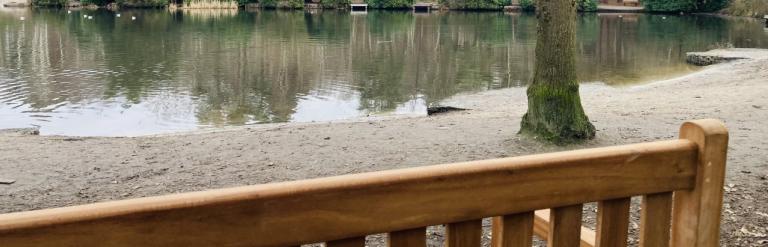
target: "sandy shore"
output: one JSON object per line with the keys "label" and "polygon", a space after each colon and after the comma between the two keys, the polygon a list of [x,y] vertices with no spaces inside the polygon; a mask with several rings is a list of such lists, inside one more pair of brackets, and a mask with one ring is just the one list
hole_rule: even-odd
{"label": "sandy shore", "polygon": [[676,138],[679,125],[687,119],[721,118],[731,131],[723,228],[723,246],[768,246],[768,101],[768,50],[730,49],[715,52],[747,58],[711,66],[684,77],[637,86],[618,88],[595,84],[581,86],[584,108],[598,130],[596,139],[580,145],[563,147],[542,144],[516,135],[521,117],[526,110],[525,89],[514,88],[453,97],[443,104],[473,109],[431,117],[372,119],[332,123],[292,124],[273,124],[214,131],[130,138],[87,138],[25,135],[13,132],[0,133],[0,178],[17,180],[12,185],[0,185],[0,213],[81,204],[91,202],[317,177],[489,158]]}

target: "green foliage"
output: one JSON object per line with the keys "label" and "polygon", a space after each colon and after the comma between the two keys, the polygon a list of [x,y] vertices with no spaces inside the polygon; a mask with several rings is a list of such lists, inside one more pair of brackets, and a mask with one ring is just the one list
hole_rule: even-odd
{"label": "green foliage", "polygon": [[167,0],[115,0],[115,4],[116,3],[121,7],[144,8],[155,8],[167,6],[170,2]]}
{"label": "green foliage", "polygon": [[698,0],[697,3],[697,8],[696,10],[700,12],[712,12],[721,10],[728,6],[730,1],[728,0]]}
{"label": "green foliage", "polygon": [[598,1],[596,0],[578,0],[578,9],[579,11],[588,12],[593,12],[597,11],[598,7]]}
{"label": "green foliage", "polygon": [[535,4],[534,0],[520,0],[520,4],[521,8],[525,11],[534,11],[535,9]]}
{"label": "green foliage", "polygon": [[413,5],[413,0],[366,0],[365,2],[372,8],[409,8]]}
{"label": "green foliage", "polygon": [[646,9],[650,11],[667,12],[676,12],[680,11],[685,12],[712,12],[720,10],[728,6],[729,0],[645,0],[643,3]]}
{"label": "green foliage", "polygon": [[[579,11],[588,12],[593,12],[597,11],[598,7],[598,0],[577,0],[578,7],[577,5],[577,7]],[[535,11],[535,0],[520,0],[520,4],[522,9],[525,11]]]}
{"label": "green foliage", "polygon": [[671,12],[678,11],[692,11],[694,6],[694,0],[647,0],[642,2],[646,9],[650,11],[661,11],[665,12],[667,11]]}
{"label": "green foliage", "polygon": [[441,4],[451,9],[474,9],[478,10],[487,9],[501,9],[506,5],[510,5],[510,0],[440,0]]}
{"label": "green foliage", "polygon": [[32,0],[32,5],[36,6],[51,7],[58,7],[66,5],[67,1],[68,0]]}
{"label": "green foliage", "polygon": [[80,0],[81,4],[86,5],[93,4],[99,6],[104,6],[113,1],[111,0]]}
{"label": "green foliage", "polygon": [[343,8],[347,6],[351,3],[351,0],[323,0],[319,3],[325,8]]}
{"label": "green foliage", "polygon": [[304,1],[300,0],[262,0],[258,1],[262,7],[271,8],[276,8],[297,9],[302,9],[304,6]]}

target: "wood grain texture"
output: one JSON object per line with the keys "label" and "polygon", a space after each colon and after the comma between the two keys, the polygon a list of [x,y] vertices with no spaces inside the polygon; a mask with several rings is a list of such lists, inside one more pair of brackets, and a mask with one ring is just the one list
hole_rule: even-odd
{"label": "wood grain texture", "polygon": [[144,198],[0,215],[0,240],[4,247],[35,246],[246,246],[266,247],[305,244],[399,230],[522,212],[642,194],[691,189],[695,178],[696,145],[688,140],[667,141],[462,163],[359,174]]}
{"label": "wood grain texture", "polygon": [[606,200],[598,202],[598,208],[596,232],[596,246],[601,247],[623,247],[627,246],[629,222],[629,213],[631,198],[620,198],[618,199]]}
{"label": "wood grain texture", "polygon": [[534,212],[532,211],[510,215],[494,217],[492,223],[492,247],[528,247],[532,246],[534,222]]}
{"label": "wood grain texture", "polygon": [[357,237],[338,240],[329,241],[325,243],[325,247],[365,247],[365,238],[364,236],[362,237]]}
{"label": "wood grain texture", "polygon": [[446,225],[445,234],[445,247],[481,247],[482,229],[482,219],[478,219],[476,220],[472,220],[460,222],[452,223]]}
{"label": "wood grain texture", "polygon": [[[549,208],[544,210],[539,210],[535,211],[534,224],[534,234],[541,239],[546,241],[549,235],[550,213]],[[582,247],[594,247],[595,245],[596,233],[592,230],[586,227],[582,226],[581,229],[581,238],[579,246]]]}
{"label": "wood grain texture", "polygon": [[421,227],[417,228],[399,231],[389,233],[388,236],[387,247],[426,247],[426,227]]}
{"label": "wood grain texture", "polygon": [[549,226],[549,230],[547,238],[547,247],[580,247],[581,236],[582,204],[575,205],[553,208],[550,211]]}
{"label": "wood grain texture", "polygon": [[641,215],[639,243],[639,247],[668,247],[670,239],[670,231],[672,207],[672,192],[652,194],[643,196]]}
{"label": "wood grain texture", "polygon": [[719,229],[723,197],[723,188],[725,176],[725,171],[728,136],[728,132],[723,123],[717,120],[709,119],[705,120],[690,121],[683,124],[680,131],[680,138],[695,142],[698,147],[698,156],[696,181],[694,189],[675,191],[673,205],[671,246],[678,247],[712,247],[719,246]]}

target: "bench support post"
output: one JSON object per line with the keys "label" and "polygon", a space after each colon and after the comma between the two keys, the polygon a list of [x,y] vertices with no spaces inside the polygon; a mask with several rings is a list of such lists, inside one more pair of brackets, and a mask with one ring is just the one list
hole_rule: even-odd
{"label": "bench support post", "polygon": [[719,246],[719,229],[723,197],[723,188],[725,177],[725,169],[728,133],[722,122],[710,119],[685,122],[680,128],[680,138],[693,141],[698,147],[698,162],[694,188],[692,190],[674,191],[674,199],[672,221],[672,230],[671,247],[714,247]]}

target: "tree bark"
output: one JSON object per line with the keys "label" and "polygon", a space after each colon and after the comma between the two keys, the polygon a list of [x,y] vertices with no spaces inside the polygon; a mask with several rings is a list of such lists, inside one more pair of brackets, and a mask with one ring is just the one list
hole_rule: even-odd
{"label": "tree bark", "polygon": [[576,74],[575,45],[576,12],[577,4],[576,0],[539,0],[537,4],[536,14],[538,19],[535,72],[533,80],[527,89],[528,101],[528,112],[523,116],[520,133],[533,135],[557,143],[570,143],[593,138],[595,134],[595,128],[589,121],[582,107],[579,94],[579,87]]}

